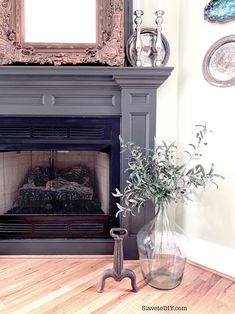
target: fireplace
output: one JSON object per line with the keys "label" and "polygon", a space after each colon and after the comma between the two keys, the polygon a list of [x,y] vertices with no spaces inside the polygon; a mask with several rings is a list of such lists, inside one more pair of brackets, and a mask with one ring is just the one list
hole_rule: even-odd
{"label": "fireplace", "polygon": [[132,140],[147,148],[152,148],[156,127],[156,90],[170,75],[172,67],[148,68],[71,66],[67,67],[35,66],[0,66],[0,254],[113,254],[113,242],[109,234],[110,227],[119,226],[127,228],[128,234],[124,244],[125,258],[137,258],[136,234],[141,226],[153,217],[155,211],[150,205],[136,217],[116,217],[116,198],[112,197],[112,191],[125,183],[128,175],[121,170],[126,168],[127,162],[124,155],[120,154],[118,134],[126,140]]}
{"label": "fireplace", "polygon": [[108,116],[104,118],[99,116],[95,118],[89,117],[52,117],[8,117],[0,118],[0,157],[4,166],[0,170],[2,186],[0,193],[0,238],[50,238],[63,237],[70,238],[109,237],[109,229],[119,224],[115,217],[116,209],[115,202],[111,193],[119,184],[120,164],[118,136],[120,132],[120,118]]}

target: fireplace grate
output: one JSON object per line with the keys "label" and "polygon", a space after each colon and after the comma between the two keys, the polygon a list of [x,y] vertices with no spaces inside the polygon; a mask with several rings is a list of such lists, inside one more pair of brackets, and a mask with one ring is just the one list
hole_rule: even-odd
{"label": "fireplace grate", "polygon": [[14,137],[21,138],[59,138],[63,139],[67,138],[80,139],[105,139],[105,131],[104,127],[97,128],[93,128],[86,127],[82,128],[50,127],[0,127],[0,137],[7,138],[16,138]]}
{"label": "fireplace grate", "polygon": [[68,230],[72,232],[104,232],[104,225],[102,224],[70,224],[72,225],[64,224],[33,224],[35,225],[28,224],[22,224],[18,223],[4,224],[0,223],[0,234],[3,233],[23,233],[27,232],[31,233],[33,228],[35,233],[36,232],[68,232]]}
{"label": "fireplace grate", "polygon": [[23,223],[0,223],[0,234],[13,233],[31,233],[32,231],[32,226],[31,224]]}
{"label": "fireplace grate", "polygon": [[31,128],[29,127],[0,127],[0,137],[7,138],[30,138],[31,136]]}
{"label": "fireplace grate", "polygon": [[46,238],[65,237],[72,238],[109,237],[109,231],[114,222],[113,217],[108,215],[59,215],[55,216],[45,215],[0,215],[0,238],[33,238],[42,237]]}
{"label": "fireplace grate", "polygon": [[39,224],[34,224],[34,231],[39,232],[54,232],[52,231],[59,232],[66,232],[67,230],[67,226],[68,228],[67,224],[57,224],[59,223],[53,224],[48,224],[50,223],[46,224],[41,223]]}
{"label": "fireplace grate", "polygon": [[70,128],[70,138],[88,139],[103,139],[105,138],[104,129],[105,128]]}
{"label": "fireplace grate", "polygon": [[102,224],[71,224],[70,226],[70,230],[73,231],[83,231],[87,232],[91,231],[102,232],[104,231],[104,225]]}
{"label": "fireplace grate", "polygon": [[35,138],[47,138],[51,137],[56,138],[64,138],[68,137],[68,132],[67,128],[59,127],[33,127],[32,130],[32,137]]}

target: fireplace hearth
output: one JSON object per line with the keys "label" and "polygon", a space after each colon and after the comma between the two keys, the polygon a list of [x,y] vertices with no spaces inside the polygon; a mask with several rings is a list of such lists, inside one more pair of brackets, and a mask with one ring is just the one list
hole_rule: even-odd
{"label": "fireplace hearth", "polygon": [[[124,253],[126,258],[137,258],[136,235],[141,226],[153,217],[155,211],[150,205],[137,216],[124,218],[116,217],[116,200],[111,193],[117,186],[121,188],[127,177],[123,170],[128,166],[124,154],[120,158],[119,133],[127,141],[133,140],[140,145],[149,148],[153,147],[153,141],[156,130],[156,90],[169,76],[173,68],[168,67],[150,68],[87,66],[59,66],[0,66],[0,254],[113,254],[113,240],[108,233],[111,227],[126,227],[129,235],[125,240]],[[52,166],[52,158],[56,170],[70,171],[80,166],[81,163],[86,166],[93,175],[91,176],[94,206],[97,213],[90,211],[87,200],[81,200],[80,205],[73,198],[71,193],[62,190],[61,194],[46,188],[57,185],[66,186],[71,189],[78,183],[63,175],[51,177],[37,192],[33,190],[26,192],[24,184],[29,184],[29,176],[38,166],[44,169]],[[58,200],[60,196],[66,200],[64,203]],[[41,205],[37,209],[36,197]],[[72,211],[80,208],[80,213]],[[30,199],[34,206],[30,206]],[[65,213],[67,207],[70,211]]]}

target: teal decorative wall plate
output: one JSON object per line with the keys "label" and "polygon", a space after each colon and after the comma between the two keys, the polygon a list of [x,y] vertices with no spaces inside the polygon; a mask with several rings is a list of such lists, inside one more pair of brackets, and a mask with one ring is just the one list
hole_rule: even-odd
{"label": "teal decorative wall plate", "polygon": [[230,21],[231,20],[235,20],[235,0],[211,0],[204,10],[204,19],[210,22],[217,22],[221,23]]}

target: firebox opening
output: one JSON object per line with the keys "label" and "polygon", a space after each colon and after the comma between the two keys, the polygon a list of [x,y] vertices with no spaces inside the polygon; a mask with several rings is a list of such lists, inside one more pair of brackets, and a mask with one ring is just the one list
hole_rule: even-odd
{"label": "firebox opening", "polygon": [[70,215],[93,214],[98,215],[109,214],[110,200],[110,156],[108,153],[99,151],[68,151],[52,150],[32,151],[21,151],[1,152],[0,157],[2,160],[0,168],[0,215]]}
{"label": "firebox opening", "polygon": [[119,219],[115,216],[117,211],[116,200],[111,193],[119,185],[120,177],[120,148],[118,136],[120,132],[120,117],[103,116],[87,117],[0,117],[0,238],[8,239],[37,238],[108,238],[110,229],[115,226],[119,227]]}

